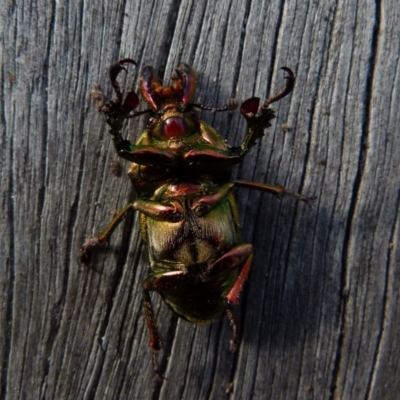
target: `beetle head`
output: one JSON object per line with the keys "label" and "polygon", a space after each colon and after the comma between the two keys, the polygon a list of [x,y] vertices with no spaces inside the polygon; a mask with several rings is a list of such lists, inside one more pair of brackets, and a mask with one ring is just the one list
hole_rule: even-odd
{"label": "beetle head", "polygon": [[174,138],[182,138],[191,135],[197,131],[197,119],[190,111],[190,102],[194,94],[196,87],[196,81],[194,72],[187,64],[181,63],[172,77],[172,84],[169,86],[163,86],[159,79],[153,75],[153,69],[150,67],[144,67],[140,81],[142,95],[153,111],[153,117],[148,128],[151,134],[161,140],[168,140]]}

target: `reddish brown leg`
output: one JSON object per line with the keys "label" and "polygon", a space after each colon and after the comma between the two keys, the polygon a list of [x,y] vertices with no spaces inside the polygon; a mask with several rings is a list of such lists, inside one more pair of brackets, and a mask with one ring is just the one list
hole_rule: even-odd
{"label": "reddish brown leg", "polygon": [[253,259],[252,245],[248,244],[242,244],[235,247],[218,259],[212,266],[213,270],[219,269],[220,271],[237,268],[239,264],[245,262],[241,268],[239,275],[230,291],[226,297],[228,304],[226,310],[226,314],[232,328],[232,336],[230,340],[230,352],[235,352],[239,343],[239,326],[232,312],[232,305],[237,305],[239,301],[239,297],[243,289],[244,284],[249,274]]}
{"label": "reddish brown leg", "polygon": [[237,305],[239,301],[239,297],[243,289],[244,284],[248,277],[252,263],[253,259],[253,254],[251,254],[247,259],[241,270],[239,275],[234,285],[226,297],[229,303],[230,304]]}
{"label": "reddish brown leg", "polygon": [[218,273],[235,269],[235,268],[239,268],[241,264],[247,260],[248,258],[252,256],[253,252],[253,248],[251,244],[245,244],[241,244],[234,247],[223,255],[213,263],[209,272]]}
{"label": "reddish brown leg", "polygon": [[311,206],[315,203],[317,197],[313,196],[314,197],[309,197],[287,190],[283,187],[279,185],[272,185],[255,182],[240,180],[234,182],[235,186],[258,190],[268,192],[280,197],[288,196],[293,197],[300,201],[302,201]]}
{"label": "reddish brown leg", "polygon": [[[156,322],[153,310],[149,293],[148,289],[143,289],[143,311],[146,323],[150,338],[149,341],[148,346],[152,348],[153,350],[157,351],[161,349],[162,345],[162,340],[157,328]],[[145,285],[146,281],[144,284]]]}
{"label": "reddish brown leg", "polygon": [[155,373],[158,380],[162,382],[162,377],[160,371],[158,361],[158,352],[162,346],[162,339],[158,331],[151,302],[150,296],[148,290],[144,289],[143,292],[143,311],[148,331],[150,337],[148,345],[152,350],[152,357],[153,369]]}

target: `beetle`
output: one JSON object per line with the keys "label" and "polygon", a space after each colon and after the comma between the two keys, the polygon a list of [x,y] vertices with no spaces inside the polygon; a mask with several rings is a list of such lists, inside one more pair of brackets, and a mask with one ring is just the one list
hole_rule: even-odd
{"label": "beetle", "polygon": [[[118,155],[131,163],[128,175],[137,194],[137,200],[125,206],[98,236],[85,241],[79,252],[79,261],[85,265],[90,265],[92,252],[95,247],[108,242],[113,231],[130,210],[139,211],[141,237],[146,246],[150,265],[150,274],[143,283],[143,312],[149,335],[149,345],[153,350],[154,369],[158,373],[157,352],[162,346],[162,340],[157,327],[149,292],[157,292],[171,309],[181,317],[193,323],[211,322],[226,313],[232,327],[230,350],[235,351],[239,342],[238,327],[231,306],[236,305],[250,271],[253,258],[253,246],[248,243],[242,243],[238,211],[232,189],[236,187],[251,188],[271,193],[279,197],[288,195],[312,205],[316,198],[288,191],[281,186],[231,179],[232,167],[240,162],[263,134],[276,114],[269,106],[286,96],[293,90],[295,79],[293,72],[287,67],[281,68],[287,73],[284,89],[261,103],[259,98],[253,97],[243,102],[239,110],[247,122],[247,130],[241,145],[230,147],[218,132],[195,115],[197,109],[216,111],[232,110],[238,105],[232,100],[223,108],[212,108],[191,102],[196,88],[195,72],[186,64],[180,64],[172,77],[171,86],[163,86],[150,67],[144,67],[140,79],[140,91],[149,108],[143,111],[135,111],[140,102],[137,93],[130,91],[124,96],[117,79],[122,70],[127,72],[126,66],[130,64],[137,65],[134,60],[127,58],[120,61],[110,67],[110,80],[116,96],[104,105],[104,96],[96,90],[95,96],[99,103],[99,111],[104,114]],[[147,113],[150,115],[149,123],[135,144],[123,139],[121,131],[125,120]]]}

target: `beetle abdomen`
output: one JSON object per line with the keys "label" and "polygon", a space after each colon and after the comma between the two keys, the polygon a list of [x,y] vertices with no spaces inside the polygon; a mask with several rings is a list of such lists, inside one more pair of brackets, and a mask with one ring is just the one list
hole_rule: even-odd
{"label": "beetle abdomen", "polygon": [[229,248],[238,242],[238,235],[235,228],[231,214],[225,214],[221,212],[220,208],[227,208],[222,205],[212,211],[207,216],[200,219],[186,218],[184,220],[174,223],[163,221],[151,220],[147,219],[149,253],[151,261],[173,263],[183,263],[188,265],[198,263],[202,263],[214,258],[224,249]]}

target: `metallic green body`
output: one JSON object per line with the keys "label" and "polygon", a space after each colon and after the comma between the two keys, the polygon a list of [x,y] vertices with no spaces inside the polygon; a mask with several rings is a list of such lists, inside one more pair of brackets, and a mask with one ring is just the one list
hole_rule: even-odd
{"label": "metallic green body", "polygon": [[[92,247],[107,242],[113,231],[129,210],[136,209],[140,214],[140,226],[142,238],[147,248],[151,271],[143,286],[143,309],[150,337],[149,346],[158,351],[162,343],[158,332],[149,294],[153,291],[159,293],[171,309],[185,319],[198,323],[213,321],[225,312],[234,330],[230,350],[235,351],[238,340],[238,328],[231,310],[231,305],[236,304],[250,270],[253,256],[252,246],[241,242],[238,212],[232,189],[236,185],[265,191],[281,196],[288,194],[310,204],[314,199],[287,191],[282,187],[244,181],[231,182],[230,178],[232,166],[239,163],[264,132],[275,115],[269,105],[290,93],[294,84],[294,76],[291,70],[285,67],[287,83],[283,91],[266,100],[262,105],[256,97],[246,100],[241,107],[241,112],[248,124],[246,135],[239,147],[230,147],[214,129],[197,118],[194,111],[199,108],[217,111],[224,111],[232,108],[212,109],[191,102],[196,86],[194,73],[188,65],[181,64],[174,75],[170,86],[163,86],[148,66],[143,69],[140,82],[141,92],[150,109],[138,112],[133,111],[139,104],[137,93],[129,92],[123,97],[117,78],[126,64],[136,64],[132,59],[124,59],[110,68],[110,79],[117,97],[104,104],[100,95],[99,110],[107,116],[107,121],[118,155],[131,162],[128,175],[138,195],[137,201],[123,208],[99,236],[88,240],[82,246],[79,257],[82,263],[89,265]],[[148,126],[134,145],[123,139],[121,133],[125,119],[137,116],[149,112],[151,116]]]}
{"label": "metallic green body", "polygon": [[[226,308],[226,297],[236,280],[241,262],[233,269],[225,269],[214,263],[225,253],[240,243],[241,239],[236,205],[229,182],[231,162],[216,170],[206,164],[194,165],[186,160],[194,148],[198,151],[219,150],[228,154],[229,150],[223,139],[213,128],[201,121],[197,121],[197,127],[189,137],[159,141],[149,131],[145,131],[131,151],[134,151],[142,146],[149,146],[169,152],[173,156],[163,166],[132,163],[128,174],[141,199],[133,205],[140,213],[142,239],[146,245],[152,272],[144,284],[145,288],[156,290],[173,310],[184,318],[193,322],[206,322],[214,320],[223,314]],[[162,213],[169,206],[172,212]]]}

